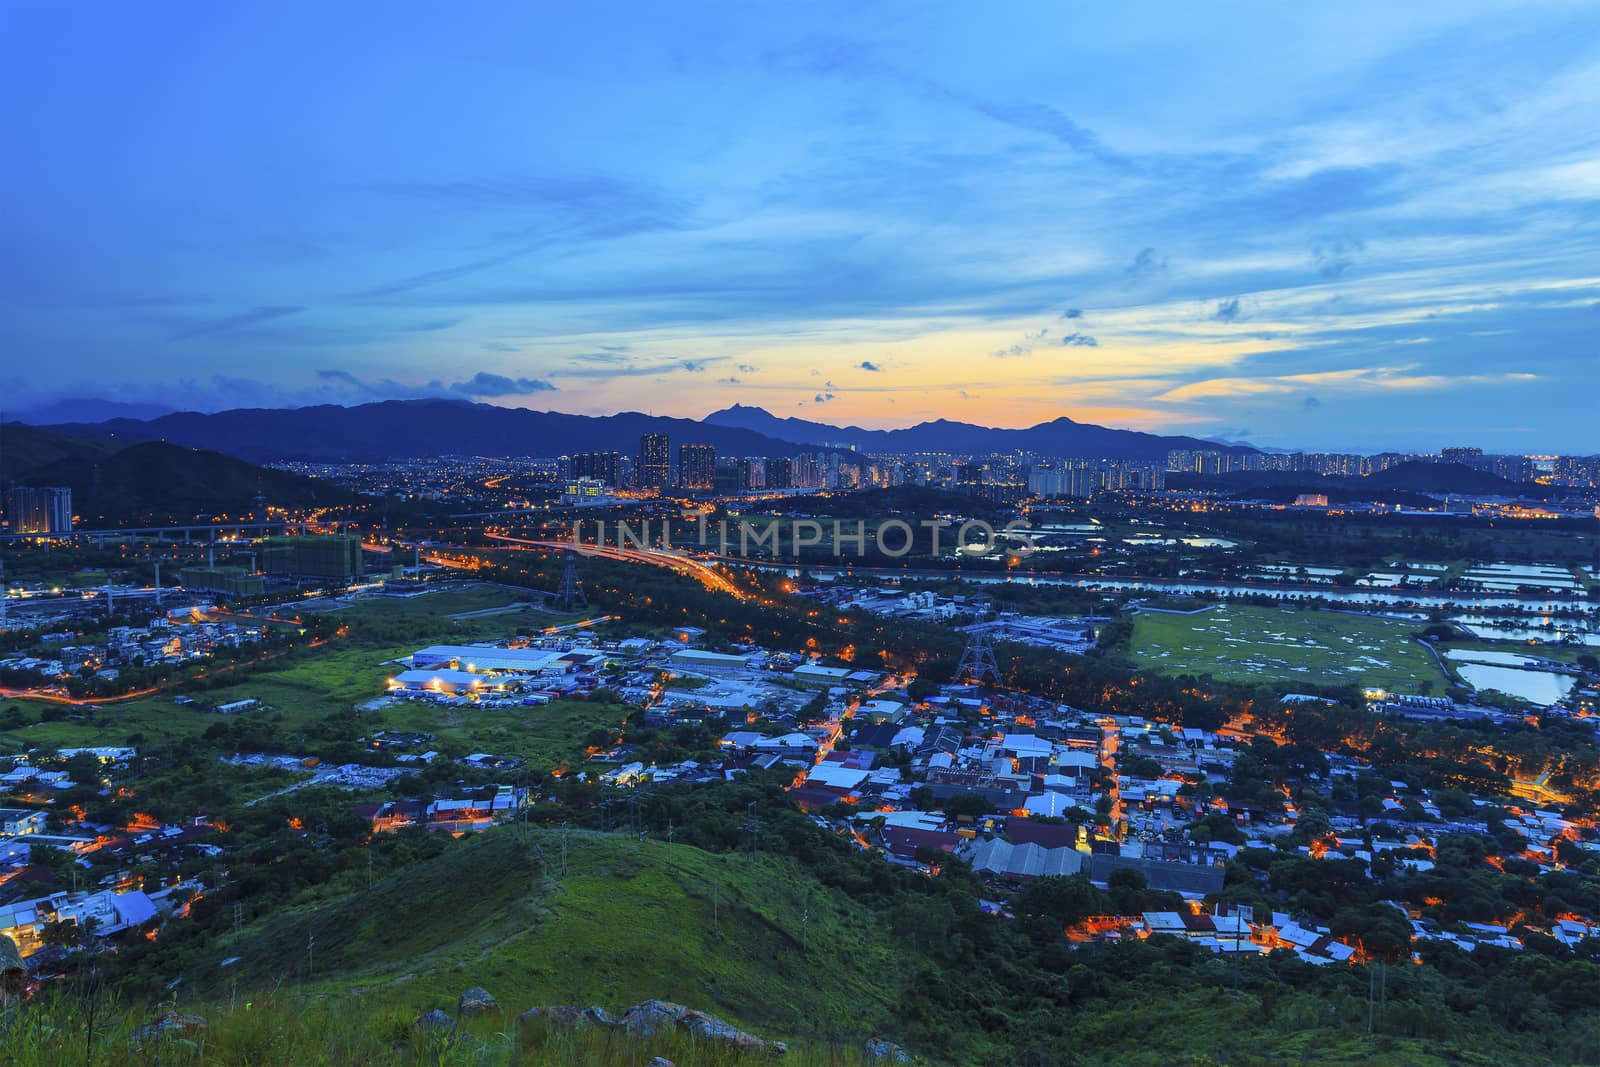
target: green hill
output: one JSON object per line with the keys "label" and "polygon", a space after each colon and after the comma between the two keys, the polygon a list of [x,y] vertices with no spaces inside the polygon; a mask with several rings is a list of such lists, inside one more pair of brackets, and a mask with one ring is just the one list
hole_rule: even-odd
{"label": "green hill", "polygon": [[140,520],[168,518],[185,519],[203,515],[244,515],[250,512],[259,486],[271,504],[282,506],[306,506],[347,503],[354,498],[351,493],[309,478],[265,468],[214,452],[186,448],[164,442],[141,442],[104,456],[87,451],[64,455],[19,474],[16,479],[37,485],[67,485],[73,489],[74,508],[85,526]]}
{"label": "green hill", "polygon": [[[570,831],[501,827],[375,882],[205,938],[170,923],[155,942],[130,941],[117,953],[120,992],[86,1040],[85,986],[66,987],[20,1009],[11,1028],[0,1012],[7,1061],[28,1067],[87,1062],[214,1064],[409,1064],[634,1065],[661,1054],[677,1063],[743,1067],[763,1059],[691,1044],[682,1033],[640,1040],[609,1030],[541,1026],[517,1018],[531,1006],[596,1005],[615,1013],[648,999],[669,1000],[723,1017],[764,1039],[788,1042],[790,1067],[858,1067],[868,1036],[920,1035],[914,1049],[935,1064],[1093,1064],[1157,1067],[1173,1064],[1523,1064],[1589,1061],[1570,1052],[1594,1047],[1592,1017],[1514,1035],[1481,1015],[1453,1016],[1433,968],[1390,967],[1380,1033],[1367,1035],[1369,975],[1364,967],[1324,972],[1290,959],[1246,962],[1242,974],[1200,947],[1170,937],[1075,953],[1061,947],[1055,919],[1008,919],[993,943],[964,945],[932,882],[883,874],[843,892],[799,859],[773,853],[713,852],[620,834]],[[139,1024],[173,1008],[208,1020],[184,1041],[128,1059],[129,1040]],[[461,1022],[457,1038],[419,1030],[415,1020],[436,1009],[454,1015],[460,994],[477,986],[491,993],[499,1006]],[[1547,961],[1514,963],[1518,983],[1551,975]]]}
{"label": "green hill", "polygon": [[268,919],[216,944],[182,976],[191,994],[296,982],[313,994],[359,994],[364,1003],[400,1006],[418,1012],[451,1005],[468,986],[486,987],[512,1013],[549,1004],[601,1005],[617,1012],[648,998],[668,999],[715,1013],[766,1037],[823,1040],[847,1034],[871,1035],[887,1024],[910,962],[887,928],[790,859],[773,855],[719,854],[616,834],[572,830],[566,837],[566,874],[561,873],[562,833],[505,828],[484,835],[350,896]]}

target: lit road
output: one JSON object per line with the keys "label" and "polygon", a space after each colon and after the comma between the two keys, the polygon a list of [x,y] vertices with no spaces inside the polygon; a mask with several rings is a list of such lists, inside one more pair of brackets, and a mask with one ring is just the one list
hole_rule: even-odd
{"label": "lit road", "polygon": [[570,542],[532,540],[491,533],[486,535],[494,541],[532,548],[564,552],[572,549],[585,556],[632,563],[643,563],[663,567],[696,579],[709,589],[726,593],[738,599],[748,599],[749,595],[712,564],[673,552],[602,545],[574,545]]}

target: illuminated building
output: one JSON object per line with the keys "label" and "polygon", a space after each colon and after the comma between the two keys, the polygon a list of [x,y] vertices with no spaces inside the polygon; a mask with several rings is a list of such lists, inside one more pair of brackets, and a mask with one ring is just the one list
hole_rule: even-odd
{"label": "illuminated building", "polygon": [[70,533],[73,527],[72,493],[70,487],[33,487],[17,486],[5,492],[5,511],[11,534],[58,534]]}
{"label": "illuminated building", "polygon": [[669,436],[665,434],[649,433],[641,436],[638,461],[635,472],[637,483],[640,488],[660,490],[669,486],[670,470]]}
{"label": "illuminated building", "polygon": [[711,444],[685,443],[679,447],[679,486],[688,489],[708,490],[714,487],[716,468],[716,450]]}

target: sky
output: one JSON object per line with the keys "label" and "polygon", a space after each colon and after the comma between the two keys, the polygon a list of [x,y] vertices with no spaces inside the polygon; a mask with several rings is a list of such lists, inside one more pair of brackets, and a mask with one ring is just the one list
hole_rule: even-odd
{"label": "sky", "polygon": [[0,351],[0,417],[85,398],[193,410],[442,396],[586,414],[630,410],[694,417],[736,402],[822,422],[889,428],[937,418],[1019,427],[1058,417],[1283,448],[1600,452],[1600,10],[1593,3],[1169,4],[834,4],[120,3],[11,0],[0,6]]}

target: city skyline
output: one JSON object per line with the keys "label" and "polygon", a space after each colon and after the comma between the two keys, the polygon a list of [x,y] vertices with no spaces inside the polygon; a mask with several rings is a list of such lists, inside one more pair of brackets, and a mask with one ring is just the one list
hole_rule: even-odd
{"label": "city skyline", "polygon": [[1600,100],[1596,17],[1578,5],[1546,4],[1505,16],[1455,5],[1404,10],[1172,12],[1157,25],[1042,7],[966,13],[932,25],[873,4],[771,14],[691,9],[611,25],[584,14],[487,6],[442,18],[370,8],[138,12],[15,4],[3,15],[7,89],[30,104],[1,119],[12,143],[29,145],[0,181],[13,204],[1,294],[15,358],[0,373],[7,418],[77,396],[201,410],[438,395],[589,414],[631,409],[693,418],[737,402],[838,426],[897,427],[939,418],[1014,428],[1058,418],[1282,448],[1421,451],[1468,443],[1496,452],[1594,452],[1584,401],[1600,332],[1592,114]]}

